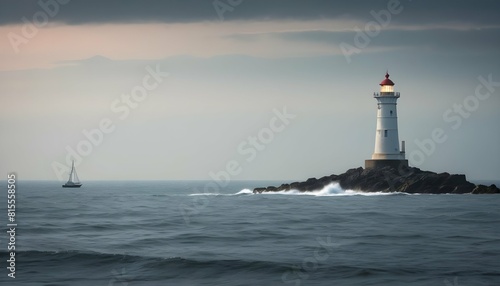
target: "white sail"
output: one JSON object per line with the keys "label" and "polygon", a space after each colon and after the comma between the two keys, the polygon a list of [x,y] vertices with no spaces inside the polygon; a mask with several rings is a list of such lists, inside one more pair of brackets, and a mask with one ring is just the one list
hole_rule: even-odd
{"label": "white sail", "polygon": [[81,184],[78,177],[76,170],[74,166],[74,160],[72,163],[72,166],[67,183],[66,182],[65,186],[72,186],[81,185]]}
{"label": "white sail", "polygon": [[76,170],[76,169],[73,168],[73,182],[76,183],[80,183]]}
{"label": "white sail", "polygon": [[71,168],[71,174],[73,174],[73,177],[69,177],[72,182],[75,183],[80,183],[80,179],[79,181],[78,176],[76,173],[75,165],[75,161],[73,161],[73,166]]}

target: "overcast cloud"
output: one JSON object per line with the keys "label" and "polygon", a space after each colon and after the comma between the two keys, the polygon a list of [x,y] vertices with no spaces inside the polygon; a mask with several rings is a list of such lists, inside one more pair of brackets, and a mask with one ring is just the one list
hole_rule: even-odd
{"label": "overcast cloud", "polygon": [[[212,0],[144,0],[140,1],[128,0],[63,0],[68,2],[57,16],[55,20],[68,24],[105,23],[127,23],[150,22],[181,23],[205,21],[218,21],[219,19]],[[369,12],[373,10],[377,11],[387,7],[388,0],[356,0],[346,1],[312,0],[242,0],[237,9],[226,14],[225,20],[306,20],[344,18],[364,20],[371,20]],[[492,0],[466,1],[437,0],[433,1],[418,1],[400,0],[401,5],[406,9],[404,17],[395,18],[396,23],[414,24],[467,23],[481,25],[497,25],[499,21],[500,2]],[[0,24],[8,24],[21,23],[23,17],[29,18],[41,9],[38,3],[41,0],[1,0],[0,5]],[[225,0],[219,0],[223,3],[229,3]],[[51,2],[45,0],[41,2]]]}

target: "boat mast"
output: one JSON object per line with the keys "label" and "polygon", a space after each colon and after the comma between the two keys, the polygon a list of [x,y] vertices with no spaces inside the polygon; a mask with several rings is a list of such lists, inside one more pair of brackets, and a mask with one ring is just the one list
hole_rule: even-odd
{"label": "boat mast", "polygon": [[73,182],[72,178],[73,180],[74,166],[74,159],[72,162],[72,166],[69,176],[68,183],[71,182]]}
{"label": "boat mast", "polygon": [[79,179],[75,168],[74,167],[74,160],[73,162],[72,172],[73,174],[73,180],[74,178],[73,182],[78,183],[79,183]]}

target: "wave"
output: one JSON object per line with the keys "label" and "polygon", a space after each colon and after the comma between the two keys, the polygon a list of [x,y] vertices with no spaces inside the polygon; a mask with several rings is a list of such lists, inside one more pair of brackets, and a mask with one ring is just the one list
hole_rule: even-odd
{"label": "wave", "polygon": [[[280,273],[291,267],[288,263],[259,260],[235,259],[198,259],[175,256],[169,257],[147,256],[143,256],[124,254],[112,254],[95,252],[71,250],[61,251],[48,251],[28,250],[15,252],[17,257],[26,264],[40,265],[40,262],[49,267],[61,267],[61,265],[72,266],[76,266],[82,269],[91,266],[95,268],[102,268],[135,265],[134,269],[138,270],[144,274],[148,272],[156,276],[164,273],[166,269],[172,273],[178,274],[183,273],[191,275],[194,271],[207,270],[216,273],[223,273],[228,270],[245,271],[252,269],[262,271]],[[9,254],[4,251],[0,251],[2,258]]]}
{"label": "wave", "polygon": [[[229,271],[245,271],[249,272],[254,271],[270,273],[278,273],[282,274],[285,271],[297,270],[295,267],[300,260],[288,260],[284,261],[268,260],[238,259],[198,259],[175,256],[170,257],[144,256],[124,254],[114,254],[74,250],[54,251],[25,250],[16,252],[16,257],[22,258],[24,263],[33,263],[40,264],[41,261],[45,265],[62,267],[61,265],[71,266],[76,264],[87,267],[91,266],[97,268],[109,266],[128,265],[135,264],[144,271],[153,271],[157,270],[164,272],[167,270],[174,273],[180,271],[188,273],[191,275],[194,271],[202,269],[209,269],[218,273],[225,273]],[[338,271],[342,268],[349,271],[356,271],[360,269],[356,267],[320,265],[326,270],[333,266]],[[1,256],[8,255],[6,251],[0,251]]]}
{"label": "wave", "polygon": [[[387,282],[388,281],[397,281],[404,277],[410,282],[422,282],[422,277],[444,277],[463,276],[491,282],[499,276],[494,266],[469,269],[470,265],[456,264],[451,272],[446,268],[440,271],[429,269],[426,264],[422,267],[404,261],[401,265],[392,263],[366,264],[374,258],[366,257],[360,263],[355,260],[343,262],[337,261],[332,258],[323,262],[307,260],[300,256],[282,259],[251,259],[247,258],[219,259],[212,257],[208,259],[178,257],[155,257],[80,251],[31,251],[18,251],[20,264],[25,270],[16,279],[24,285],[182,285],[256,285],[301,284],[330,285],[333,280],[342,285],[349,285],[356,281],[364,281],[371,285],[401,285]],[[427,261],[432,264],[441,263],[442,259]],[[9,254],[0,250],[2,257]],[[431,278],[426,284],[435,284]]]}
{"label": "wave", "polygon": [[249,189],[244,189],[236,193],[228,193],[230,194],[224,193],[196,193],[190,194],[187,196],[232,196],[249,195],[253,195],[253,191]]}
{"label": "wave", "polygon": [[[338,182],[334,182],[325,186],[319,190],[304,192],[297,190],[293,190],[270,192],[264,192],[260,195],[288,195],[311,196],[374,196],[401,195],[408,195],[407,193],[397,192],[368,192],[352,190],[343,190]],[[249,189],[244,189],[236,193],[196,193],[188,195],[190,196],[231,196],[250,195],[254,195],[253,191]]]}
{"label": "wave", "polygon": [[236,195],[242,195],[249,194],[253,194],[253,191],[249,189],[244,189],[235,194]]}
{"label": "wave", "polygon": [[406,193],[394,192],[391,193],[387,192],[367,192],[352,190],[346,190],[342,189],[339,183],[334,182],[325,186],[319,190],[307,192],[302,192],[297,190],[293,190],[273,192],[265,192],[261,193],[270,195],[274,194],[291,195],[314,196],[368,196],[391,195],[400,195]]}

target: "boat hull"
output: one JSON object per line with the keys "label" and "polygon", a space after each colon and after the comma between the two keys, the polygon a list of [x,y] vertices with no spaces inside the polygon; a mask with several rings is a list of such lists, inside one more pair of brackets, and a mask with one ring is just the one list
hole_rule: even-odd
{"label": "boat hull", "polygon": [[65,184],[61,186],[64,188],[79,188],[83,185],[82,184],[68,185]]}

